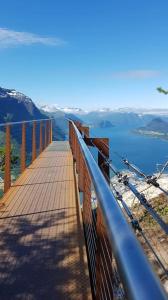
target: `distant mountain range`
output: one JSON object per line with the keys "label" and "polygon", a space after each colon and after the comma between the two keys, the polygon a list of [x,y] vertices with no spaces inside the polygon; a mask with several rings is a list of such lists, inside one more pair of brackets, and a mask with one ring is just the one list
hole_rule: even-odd
{"label": "distant mountain range", "polygon": [[77,118],[93,127],[104,127],[108,128],[110,123],[113,126],[124,126],[132,128],[137,128],[145,126],[154,119],[160,116],[163,120],[168,121],[168,109],[159,109],[131,108],[128,107],[115,109],[105,108],[96,109],[89,111],[78,108],[68,107],[62,108],[55,104],[56,105],[45,105],[41,106],[41,107],[45,113],[47,112],[55,114],[64,113],[66,116],[71,115],[72,118]]}
{"label": "distant mountain range", "polygon": [[107,120],[103,120],[97,123],[97,127],[102,128],[111,128],[115,126],[109,121]]}
{"label": "distant mountain range", "polygon": [[55,104],[52,105],[39,105],[39,108],[43,110],[44,111],[54,113],[52,112],[61,111],[67,113],[78,114],[83,115],[93,113],[134,113],[140,116],[147,115],[167,116],[168,116],[168,108],[161,109],[159,108],[135,108],[127,107],[112,109],[113,108],[103,107],[95,109],[86,110],[81,108],[73,107],[60,107],[59,105]]}
{"label": "distant mountain range", "polygon": [[60,111],[65,113],[68,114],[83,114],[87,112],[79,108],[71,107],[59,107],[59,106],[55,104],[56,105],[39,105],[39,108],[43,110],[44,112],[51,113],[55,113]]}
{"label": "distant mountain range", "polygon": [[[47,117],[54,118],[55,122],[53,130],[54,139],[62,140],[68,137],[68,119],[78,120],[92,127],[103,128],[110,128],[114,126],[123,126],[134,130],[136,129],[138,133],[145,134],[145,132],[153,131],[166,134],[167,130],[168,114],[168,109],[154,109],[132,108],[127,107],[115,109],[106,108],[102,108],[89,111],[74,107],[61,107],[57,105],[40,105],[37,107],[29,97],[13,89],[0,88],[0,123],[18,121],[38,119],[42,119]],[[161,116],[161,120],[157,118]]]}

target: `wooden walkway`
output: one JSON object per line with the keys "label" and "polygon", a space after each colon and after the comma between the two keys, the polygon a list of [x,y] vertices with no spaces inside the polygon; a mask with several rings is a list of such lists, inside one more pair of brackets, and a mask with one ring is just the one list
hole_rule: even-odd
{"label": "wooden walkway", "polygon": [[24,172],[3,198],[0,210],[0,299],[11,300],[19,299],[42,300],[50,300],[54,299],[59,300],[65,299],[84,300],[91,299],[91,295],[84,239],[77,192],[75,185],[75,179],[73,167],[73,160],[68,142],[53,142]]}

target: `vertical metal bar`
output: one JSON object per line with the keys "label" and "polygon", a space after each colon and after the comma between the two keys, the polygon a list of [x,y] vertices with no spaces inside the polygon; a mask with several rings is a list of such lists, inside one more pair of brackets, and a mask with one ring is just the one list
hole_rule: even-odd
{"label": "vertical metal bar", "polygon": [[40,139],[39,143],[40,149],[40,154],[42,152],[43,148],[43,123],[44,122],[40,121]]}
{"label": "vertical metal bar", "polygon": [[21,173],[25,170],[26,166],[26,123],[22,123],[22,138],[21,153]]}
{"label": "vertical metal bar", "polygon": [[32,163],[36,158],[36,121],[33,122],[32,137]]}
{"label": "vertical metal bar", "polygon": [[6,125],[6,138],[5,155],[5,166],[4,183],[4,193],[6,193],[10,187],[11,185],[11,149],[10,132],[10,125]]}

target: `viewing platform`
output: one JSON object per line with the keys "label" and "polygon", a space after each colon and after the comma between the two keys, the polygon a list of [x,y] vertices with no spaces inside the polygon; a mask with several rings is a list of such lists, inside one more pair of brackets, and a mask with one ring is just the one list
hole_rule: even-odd
{"label": "viewing platform", "polygon": [[59,299],[91,299],[91,294],[88,267],[79,201],[72,155],[68,142],[52,142],[41,154],[22,174],[5,195],[1,204],[0,217],[0,299]]}
{"label": "viewing platform", "polygon": [[[1,191],[3,185],[3,196],[0,202],[0,300],[141,300],[166,300],[167,296],[164,287],[168,274],[166,267],[162,262],[142,230],[137,220],[120,194],[115,193],[111,186],[110,167],[112,168],[110,156],[109,138],[90,137],[89,128],[76,121],[66,120],[69,127],[69,141],[52,141],[54,120],[50,119],[37,120],[0,124],[0,129],[4,145],[1,149],[0,163]],[[136,192],[146,213],[158,220],[159,227],[167,234],[167,225],[162,217],[157,214],[153,207],[148,204],[140,194]],[[157,273],[151,264],[139,238],[141,233],[148,245],[148,250],[153,254],[154,262],[159,264],[162,273]],[[128,185],[128,181],[115,171],[119,180]],[[13,167],[19,168],[19,176],[14,178]],[[136,191],[135,187],[131,185],[132,191]],[[95,150],[93,155],[91,148]]]}

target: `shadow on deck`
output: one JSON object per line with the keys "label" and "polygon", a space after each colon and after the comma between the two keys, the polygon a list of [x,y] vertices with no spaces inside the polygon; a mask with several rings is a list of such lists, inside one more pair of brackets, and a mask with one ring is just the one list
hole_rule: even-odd
{"label": "shadow on deck", "polygon": [[[16,186],[12,187],[13,191],[7,194],[6,205],[1,208],[0,222],[0,298],[9,300],[18,299],[28,299],[32,300],[39,299],[60,299],[91,299],[90,285],[84,240],[78,200],[76,196],[74,178],[70,178],[68,187],[56,181],[46,187],[51,194],[45,193],[48,197],[42,197],[43,191],[39,194],[40,185],[44,188],[45,184],[34,183],[32,190],[25,182],[26,188],[26,192],[19,189],[25,189],[24,183],[18,186],[16,181]],[[28,199],[32,194],[35,204],[28,205]],[[42,166],[37,159],[33,165],[38,164],[39,170]],[[46,150],[40,157],[43,162],[44,154],[50,152]],[[49,146],[51,155],[53,159],[53,154]],[[56,149],[52,147],[52,151]],[[68,157],[70,153],[68,150]]]}

